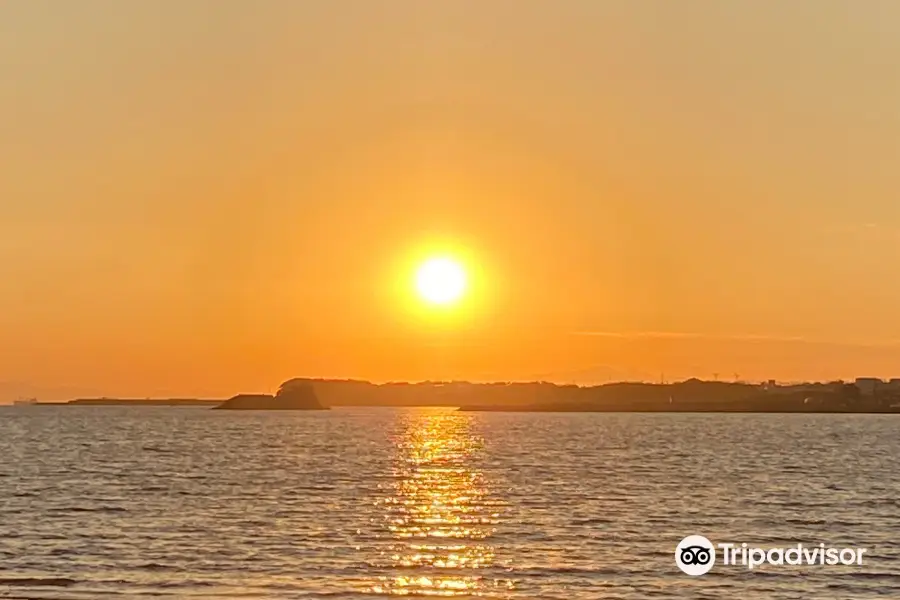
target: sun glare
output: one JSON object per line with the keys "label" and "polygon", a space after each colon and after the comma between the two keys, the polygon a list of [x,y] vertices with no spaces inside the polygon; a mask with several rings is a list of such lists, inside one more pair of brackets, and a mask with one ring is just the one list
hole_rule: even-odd
{"label": "sun glare", "polygon": [[416,274],[415,282],[417,290],[422,299],[432,304],[445,305],[451,304],[459,300],[465,292],[467,281],[465,270],[458,261],[448,258],[442,257],[429,259],[420,266]]}

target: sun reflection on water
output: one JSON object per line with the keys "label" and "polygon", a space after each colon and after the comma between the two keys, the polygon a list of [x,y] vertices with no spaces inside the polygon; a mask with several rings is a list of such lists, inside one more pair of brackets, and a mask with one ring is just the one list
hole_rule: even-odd
{"label": "sun reflection on water", "polygon": [[395,442],[397,457],[391,494],[379,501],[385,525],[392,540],[391,549],[384,558],[392,575],[381,577],[371,591],[378,594],[392,595],[447,596],[476,596],[509,585],[483,576],[478,571],[494,566],[495,552],[489,541],[500,521],[503,503],[491,494],[477,463],[482,444],[481,439],[472,432],[472,416],[452,411],[423,410],[407,414]]}

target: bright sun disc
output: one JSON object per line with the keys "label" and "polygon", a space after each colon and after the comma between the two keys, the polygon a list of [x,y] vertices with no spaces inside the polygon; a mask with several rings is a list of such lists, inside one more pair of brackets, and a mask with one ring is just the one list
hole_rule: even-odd
{"label": "bright sun disc", "polygon": [[459,299],[464,293],[466,286],[466,275],[462,266],[457,262],[448,258],[433,258],[422,264],[416,274],[416,287],[421,297],[427,301],[436,304],[449,304]]}

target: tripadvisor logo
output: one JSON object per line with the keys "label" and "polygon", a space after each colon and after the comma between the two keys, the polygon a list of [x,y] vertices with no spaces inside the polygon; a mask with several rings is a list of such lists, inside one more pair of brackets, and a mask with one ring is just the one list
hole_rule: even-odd
{"label": "tripadvisor logo", "polygon": [[720,543],[715,545],[706,538],[699,535],[691,535],[683,539],[677,546],[675,552],[675,564],[685,573],[691,576],[703,575],[709,572],[717,562],[717,554],[721,559],[721,564],[727,566],[742,566],[750,570],[763,565],[782,566],[787,565],[796,566],[809,565],[834,566],[839,564],[848,565],[863,565],[863,555],[867,550],[863,548],[842,548],[828,547],[823,544],[809,546],[799,543],[785,547],[764,549],[746,544]]}
{"label": "tripadvisor logo", "polygon": [[683,539],[678,545],[675,552],[676,565],[685,573],[692,576],[697,576],[705,574],[716,564],[716,554],[713,545],[707,538],[699,535],[691,535]]}

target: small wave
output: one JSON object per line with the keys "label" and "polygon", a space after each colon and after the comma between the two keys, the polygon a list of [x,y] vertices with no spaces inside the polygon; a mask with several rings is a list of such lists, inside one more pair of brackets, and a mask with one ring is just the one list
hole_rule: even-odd
{"label": "small wave", "polygon": [[113,506],[103,506],[99,507],[76,507],[58,508],[50,509],[49,512],[60,513],[124,513],[129,511],[125,508]]}
{"label": "small wave", "polygon": [[858,503],[857,506],[867,508],[896,507],[900,506],[900,499],[888,498],[880,498],[876,499],[866,500]]}
{"label": "small wave", "polygon": [[784,522],[789,524],[796,525],[824,525],[828,523],[825,519],[817,518],[810,519],[794,518],[787,518]]}
{"label": "small wave", "polygon": [[153,562],[149,562],[136,567],[138,570],[149,571],[162,571],[177,570],[181,570],[179,567],[167,565],[159,563]]}
{"label": "small wave", "polygon": [[77,584],[75,580],[67,578],[0,578],[0,585],[12,587],[32,587],[36,586],[51,587],[67,587]]}
{"label": "small wave", "polygon": [[[897,583],[898,579],[897,573],[891,572],[867,572],[850,572],[841,574],[842,579],[853,580],[869,581],[886,580],[892,583]],[[897,589],[897,586],[892,586],[892,589]]]}
{"label": "small wave", "polygon": [[592,526],[608,524],[615,522],[611,519],[600,517],[593,518],[578,519],[572,520],[572,525],[577,526]]}

